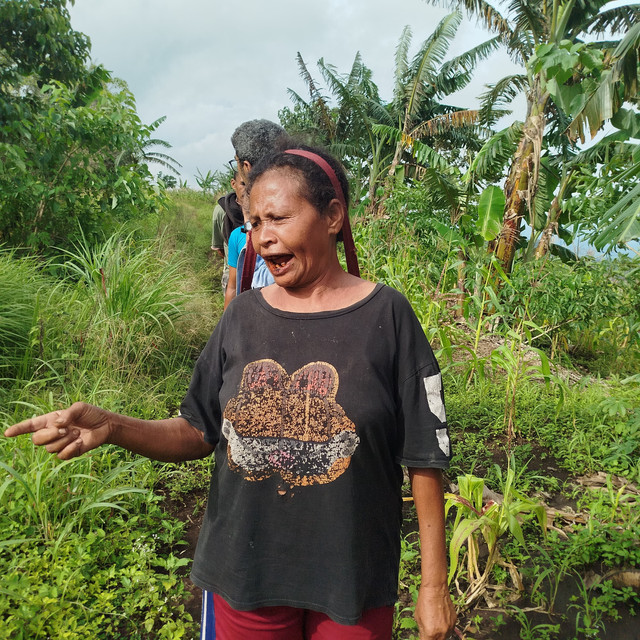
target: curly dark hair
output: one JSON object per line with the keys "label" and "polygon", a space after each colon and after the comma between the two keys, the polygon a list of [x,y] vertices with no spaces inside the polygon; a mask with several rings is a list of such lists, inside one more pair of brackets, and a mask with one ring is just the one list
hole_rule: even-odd
{"label": "curly dark hair", "polygon": [[324,149],[298,144],[290,139],[284,139],[279,141],[278,145],[280,149],[263,157],[256,165],[252,167],[245,193],[249,195],[252,187],[261,176],[270,171],[278,169],[288,169],[297,173],[300,179],[300,195],[310,203],[321,215],[325,213],[329,204],[334,198],[341,199],[326,172],[314,161],[306,157],[285,152],[289,149],[302,150],[316,154],[326,161],[334,172],[339,182],[347,209],[349,205],[349,184],[345,170],[340,162]]}

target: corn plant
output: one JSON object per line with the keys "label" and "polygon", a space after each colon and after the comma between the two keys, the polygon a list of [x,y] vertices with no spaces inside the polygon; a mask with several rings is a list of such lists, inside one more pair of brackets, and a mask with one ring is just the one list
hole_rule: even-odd
{"label": "corn plant", "polygon": [[[500,553],[500,540],[508,534],[522,546],[526,546],[521,524],[522,519],[536,518],[543,533],[546,534],[546,512],[542,504],[525,496],[515,488],[516,476],[513,457],[505,475],[500,475],[502,498],[501,503],[490,500],[485,503],[483,497],[485,486],[484,480],[469,474],[458,477],[459,495],[446,493],[445,513],[448,514],[452,507],[457,510],[449,550],[450,561],[449,582],[456,578],[457,585],[461,576],[460,557],[462,546],[466,543],[466,579],[469,585],[464,592],[457,588],[464,600],[465,606],[469,606],[486,592],[492,571],[497,563],[507,568],[516,587],[522,590],[522,581],[516,567],[512,564],[504,561]],[[485,542],[489,554],[485,560],[480,559],[480,542]]]}

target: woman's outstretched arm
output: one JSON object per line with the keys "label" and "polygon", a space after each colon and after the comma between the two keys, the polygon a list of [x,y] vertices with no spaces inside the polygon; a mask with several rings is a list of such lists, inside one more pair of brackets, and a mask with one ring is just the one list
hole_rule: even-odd
{"label": "woman's outstretched arm", "polygon": [[103,444],[114,444],[133,452],[159,461],[176,462],[205,457],[212,452],[213,446],[204,441],[203,433],[181,417],[158,420],[144,420],[114,413],[86,403],[76,402],[67,409],[49,413],[26,420],[8,428],[3,435],[10,437],[31,433],[34,444],[44,446],[46,450],[64,460],[81,455]]}

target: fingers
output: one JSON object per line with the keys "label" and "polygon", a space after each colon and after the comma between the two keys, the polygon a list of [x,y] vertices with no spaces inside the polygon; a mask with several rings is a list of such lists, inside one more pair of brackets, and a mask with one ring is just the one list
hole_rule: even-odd
{"label": "fingers", "polygon": [[78,437],[56,454],[60,460],[67,460],[81,455],[90,449],[84,446],[85,445],[81,437]]}
{"label": "fingers", "polygon": [[67,427],[61,427],[54,426],[43,428],[33,433],[32,438],[31,438],[34,444],[40,446],[45,445],[47,450],[51,452],[55,452],[59,451],[61,447],[56,448],[54,445],[60,442],[67,444],[79,436],[79,431],[76,429],[71,429]]}
{"label": "fingers", "polygon": [[61,411],[57,411],[28,419],[11,426],[5,430],[4,435],[7,437],[13,437],[29,433],[33,433],[51,426],[51,427],[65,424],[61,416],[62,412]]}
{"label": "fingers", "polygon": [[[82,421],[82,416],[87,405],[76,402],[67,409],[55,411],[28,419],[7,428],[3,434],[7,437],[13,437],[29,433],[35,433],[39,431],[73,426],[78,420]],[[42,442],[33,441],[37,444],[45,444],[51,440],[52,431],[49,435],[45,435]]]}

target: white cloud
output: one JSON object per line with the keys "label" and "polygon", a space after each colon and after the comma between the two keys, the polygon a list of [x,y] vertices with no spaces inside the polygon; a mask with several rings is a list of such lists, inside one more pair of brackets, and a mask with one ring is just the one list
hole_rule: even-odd
{"label": "white cloud", "polygon": [[[72,26],[92,38],[92,58],[126,81],[135,96],[140,117],[148,124],[164,114],[168,117],[155,134],[173,145],[169,153],[183,165],[182,174],[191,184],[197,167],[204,172],[221,168],[233,154],[229,138],[237,125],[252,118],[267,118],[277,121],[277,110],[291,104],[286,90],[290,87],[304,96],[307,89],[297,73],[296,52],[300,52],[314,74],[319,57],[346,74],[359,50],[385,100],[391,98],[395,49],[404,25],[411,24],[415,49],[448,11],[419,0],[328,0],[322,3],[293,0],[246,0],[241,4],[204,0],[78,0],[70,9]],[[482,90],[482,85],[505,75],[511,67],[505,54],[483,65],[475,82],[460,95],[461,106],[475,106],[473,100]],[[464,22],[451,54],[458,53],[487,37],[472,23]]]}

